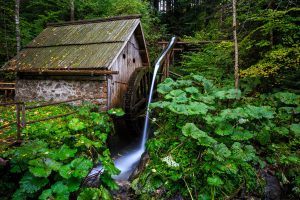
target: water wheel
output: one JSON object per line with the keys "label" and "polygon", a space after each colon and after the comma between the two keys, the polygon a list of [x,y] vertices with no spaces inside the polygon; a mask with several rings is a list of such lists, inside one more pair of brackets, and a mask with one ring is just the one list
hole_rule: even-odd
{"label": "water wheel", "polygon": [[152,76],[152,73],[151,68],[147,67],[142,67],[136,69],[131,76],[128,83],[128,88],[127,92],[125,96],[125,101],[124,108],[126,113],[130,118],[134,118],[138,116],[141,112],[142,111],[144,111],[146,106],[149,93]]}

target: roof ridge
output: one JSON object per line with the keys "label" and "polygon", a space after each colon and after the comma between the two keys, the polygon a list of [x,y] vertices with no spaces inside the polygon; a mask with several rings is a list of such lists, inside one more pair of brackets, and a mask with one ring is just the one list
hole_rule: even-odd
{"label": "roof ridge", "polygon": [[86,20],[82,20],[66,22],[56,23],[47,23],[47,27],[57,27],[62,26],[75,25],[84,24],[95,23],[111,21],[126,20],[135,19],[139,19],[143,16],[141,15],[129,15],[127,16],[118,16],[107,18],[102,18]]}

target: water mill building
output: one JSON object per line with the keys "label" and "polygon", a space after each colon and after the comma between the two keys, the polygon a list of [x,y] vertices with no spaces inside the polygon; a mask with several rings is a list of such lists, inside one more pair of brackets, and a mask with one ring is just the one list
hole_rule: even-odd
{"label": "water mill building", "polygon": [[104,110],[113,107],[122,107],[124,100],[124,95],[128,89],[128,83],[133,73],[139,68],[149,67],[149,57],[139,16],[123,16],[104,19],[76,21],[75,22],[57,23],[50,24],[20,52],[19,56],[12,59],[3,66],[1,70],[18,73],[18,77],[16,81],[16,99],[24,101],[58,101],[72,99],[80,97],[95,98],[93,102],[98,104]]}

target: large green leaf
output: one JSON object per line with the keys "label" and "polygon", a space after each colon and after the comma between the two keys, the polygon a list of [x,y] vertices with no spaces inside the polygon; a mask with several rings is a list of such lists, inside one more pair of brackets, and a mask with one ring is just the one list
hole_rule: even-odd
{"label": "large green leaf", "polygon": [[81,120],[77,118],[73,118],[68,124],[68,126],[71,130],[75,131],[79,131],[85,129],[86,127],[85,123],[81,121],[79,121]]}
{"label": "large green leaf", "polygon": [[28,193],[34,193],[38,191],[44,187],[44,186],[48,184],[49,180],[45,178],[42,178],[36,177],[29,173],[26,173],[22,178],[20,181],[20,187],[21,191]]}
{"label": "large green leaf", "polygon": [[295,124],[291,124],[290,127],[291,131],[297,136],[300,136],[300,123],[297,124],[293,123]]}
{"label": "large green leaf", "polygon": [[210,146],[216,143],[216,140],[211,137],[207,135],[207,133],[197,128],[197,126],[193,123],[187,123],[186,125],[182,127],[182,132],[184,136],[190,137],[196,140],[199,145],[206,146]]}
{"label": "large green leaf", "polygon": [[218,187],[224,184],[224,183],[220,177],[218,176],[211,176],[213,177],[208,177],[207,180],[208,185],[216,187]]}
{"label": "large green leaf", "polygon": [[187,87],[189,88],[185,88],[185,90],[187,93],[194,94],[198,94],[199,92],[199,90],[195,87]]}
{"label": "large green leaf", "polygon": [[183,104],[180,104],[174,103],[173,102],[169,104],[168,107],[170,110],[171,111],[177,114],[184,115],[188,115],[187,106]]}
{"label": "large green leaf", "polygon": [[77,199],[78,200],[98,200],[100,199],[102,195],[102,191],[100,189],[96,188],[85,188],[79,195]]}
{"label": "large green leaf", "polygon": [[88,159],[84,157],[80,157],[75,159],[70,163],[71,166],[74,170],[72,174],[75,177],[82,178],[86,177],[90,170],[93,166],[93,162]]}
{"label": "large green leaf", "polygon": [[58,149],[52,150],[50,154],[51,157],[57,160],[66,160],[70,158],[74,157],[77,151],[77,149],[72,149],[68,146],[64,144],[65,145],[63,145]]}
{"label": "large green leaf", "polygon": [[241,96],[241,91],[236,89],[230,89],[228,90],[223,90],[215,92],[215,94],[214,94],[217,98],[222,99],[239,99]]}
{"label": "large green leaf", "polygon": [[295,105],[300,104],[300,96],[293,93],[285,92],[278,92],[280,93],[276,93],[274,96],[283,103],[289,105]]}
{"label": "large green leaf", "polygon": [[204,115],[208,112],[209,106],[206,105],[206,104],[199,102],[191,102],[187,107],[188,114],[191,115]]}
{"label": "large green leaf", "polygon": [[193,123],[187,123],[184,127],[183,125],[182,131],[183,135],[184,135],[188,137],[192,137],[192,138],[197,140],[204,137],[207,137],[207,133],[206,133],[203,131],[198,129],[198,127]]}
{"label": "large green leaf", "polygon": [[46,159],[41,158],[37,158],[39,159],[31,160],[29,162],[29,171],[34,175],[38,177],[47,177],[51,174],[52,170],[52,168],[51,167],[47,165],[46,161],[47,157]]}
{"label": "large green leaf", "polygon": [[243,141],[251,139],[254,137],[254,134],[251,132],[240,127],[236,127],[235,129],[234,127],[234,131],[231,136],[231,139],[237,141]]}
{"label": "large green leaf", "polygon": [[40,200],[47,200],[51,199],[60,200],[69,200],[69,197],[70,193],[67,186],[61,181],[57,181],[53,186],[52,184],[51,189],[48,189],[42,192],[42,193],[39,197]]}

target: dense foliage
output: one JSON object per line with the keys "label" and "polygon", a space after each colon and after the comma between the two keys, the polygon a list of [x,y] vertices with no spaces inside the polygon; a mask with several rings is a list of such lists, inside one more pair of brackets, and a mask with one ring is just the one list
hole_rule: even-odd
{"label": "dense foliage", "polygon": [[[47,122],[28,125],[23,131],[23,135],[24,141],[20,147],[11,147],[6,149],[2,149],[0,157],[9,160],[9,166],[1,169],[1,176],[0,187],[1,196],[7,199],[70,199],[75,199],[88,200],[90,196],[97,195],[103,199],[112,199],[108,189],[114,189],[119,188],[110,176],[119,174],[119,170],[115,168],[108,149],[106,143],[109,134],[113,132],[112,122],[107,114],[95,112],[91,111],[92,106],[86,106],[79,109],[77,114]],[[98,164],[100,161],[105,170],[104,174],[101,177],[101,187],[96,190],[82,188],[81,184],[83,180],[88,174],[94,165]],[[37,112],[44,113],[38,110]]]}
{"label": "dense foliage", "polygon": [[[299,131],[300,97],[292,93],[281,93],[261,95],[258,99],[242,97],[240,91],[233,89],[224,89],[215,87],[212,82],[199,75],[192,75],[181,80],[166,79],[158,88],[158,92],[162,95],[162,100],[152,104],[152,108],[156,110],[159,118],[155,121],[156,126],[155,137],[148,142],[148,148],[151,159],[147,168],[141,176],[133,182],[133,187],[142,200],[156,195],[157,199],[164,198],[178,193],[189,199],[223,199],[238,195],[243,190],[245,194],[263,196],[264,187],[263,174],[262,170],[266,171],[272,166],[276,166],[276,172],[283,186],[292,188],[293,193],[289,194],[291,198],[299,198],[299,175],[300,153],[298,148],[299,142]],[[163,192],[157,194],[159,190]]]}
{"label": "dense foliage", "polygon": [[[237,11],[240,73],[241,79],[240,90],[232,89],[233,79],[232,5],[230,0],[178,0],[174,1],[162,0],[75,0],[75,19],[88,19],[118,15],[141,14],[151,60],[156,58],[159,50],[156,44],[157,40],[166,39],[175,34],[190,44],[191,52],[186,52],[181,56],[182,60],[171,69],[185,77],[177,80],[167,79],[157,87],[160,100],[152,104],[154,137],[146,144],[150,159],[145,170],[131,184],[138,199],[167,199],[171,197],[182,196],[186,199],[226,199],[255,197],[262,198],[273,192],[275,196],[281,196],[271,189],[270,177],[280,182],[275,186],[284,192],[280,195],[288,199],[300,199],[300,193],[300,131],[299,63],[300,57],[299,47],[300,31],[299,24],[300,2],[296,0],[259,0],[255,1],[237,0]],[[111,199],[109,189],[117,189],[110,176],[119,172],[114,167],[105,142],[112,128],[110,120],[106,114],[99,114],[82,107],[80,114],[62,118],[60,120],[28,126],[23,133],[26,140],[20,147],[2,148],[0,157],[10,159],[10,167],[1,169],[0,190],[1,197],[10,198],[12,193],[14,199],[101,199]],[[21,1],[21,38],[23,47],[42,30],[48,22],[70,21],[70,0],[35,0],[33,1]],[[15,55],[14,1],[0,0],[0,46],[0,65]],[[93,165],[101,161],[107,171],[101,178],[101,188],[81,188],[80,184]],[[0,117],[7,119],[3,123],[7,123],[15,117],[9,112],[0,112]],[[46,116],[54,110],[39,111],[27,117],[33,119],[39,115]],[[114,109],[109,114],[124,115],[120,109]],[[7,134],[15,133],[15,129],[11,129]],[[14,79],[5,73],[5,78]],[[4,138],[0,131],[0,139]],[[11,182],[12,177],[17,183]]]}

